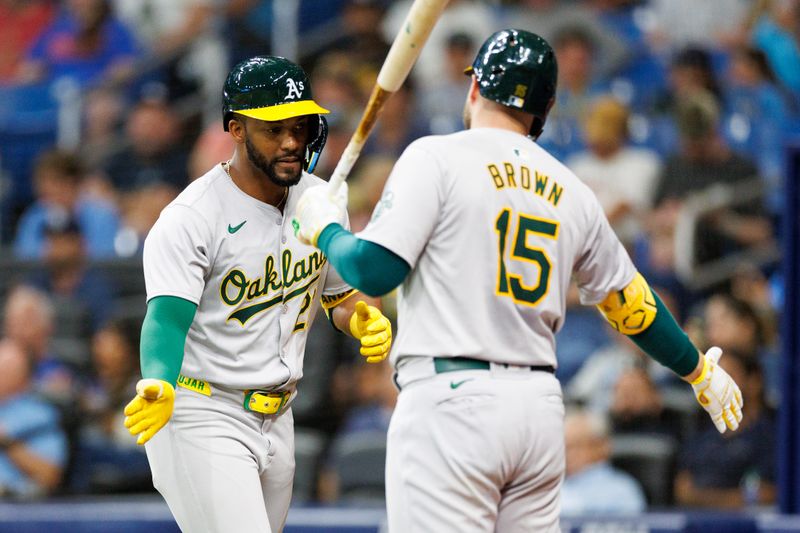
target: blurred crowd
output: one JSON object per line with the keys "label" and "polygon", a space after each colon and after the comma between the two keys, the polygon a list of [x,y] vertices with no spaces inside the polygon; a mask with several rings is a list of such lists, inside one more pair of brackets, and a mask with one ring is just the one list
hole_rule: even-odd
{"label": "blurred crowd", "polygon": [[[741,386],[746,410],[740,431],[720,435],[699,411],[687,387],[607,326],[595,310],[580,307],[574,292],[564,328],[558,336],[559,375],[568,405],[565,513],[641,511],[649,506],[747,507],[775,502],[775,410],[780,402],[780,338],[777,315],[782,303],[782,278],[772,250],[780,240],[786,143],[800,133],[800,0],[451,0],[405,85],[389,100],[349,180],[351,225],[357,230],[366,224],[396,158],[414,138],[460,130],[468,79],[463,73],[483,40],[498,28],[515,27],[539,33],[555,47],[559,68],[557,101],[539,141],[593,189],[635,262],[700,348],[723,347],[723,364]],[[140,261],[143,240],[164,206],[188,183],[232,155],[232,142],[221,126],[221,87],[230,65],[256,54],[289,53],[310,72],[315,100],[330,110],[328,141],[316,174],[329,177],[358,121],[384,57],[412,1],[403,0],[0,0],[0,238],[3,260],[0,396],[0,493],[10,498],[151,490],[146,458],[121,425],[122,407],[133,394],[138,372],[138,333],[145,306]],[[396,397],[388,365],[360,365],[354,346],[322,319],[311,330],[303,382],[294,408],[298,432],[297,500],[330,502],[379,500],[382,492],[381,446]],[[376,445],[373,459],[353,457],[366,441]],[[286,39],[287,9],[294,24],[294,39]]]}

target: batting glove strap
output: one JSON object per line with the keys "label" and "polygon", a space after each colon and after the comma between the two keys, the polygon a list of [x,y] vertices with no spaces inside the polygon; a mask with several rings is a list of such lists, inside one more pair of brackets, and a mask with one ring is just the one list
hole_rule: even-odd
{"label": "batting glove strap", "polygon": [[138,437],[137,444],[143,445],[169,421],[174,407],[175,391],[172,385],[166,381],[155,379],[143,379],[138,381],[136,386],[137,394],[127,405],[124,410],[125,417],[124,424],[131,434]]}
{"label": "batting glove strap", "polygon": [[699,403],[708,413],[719,432],[723,433],[728,429],[734,431],[738,428],[742,418],[743,399],[739,387],[725,370],[717,364],[722,354],[722,350],[717,347],[713,347],[704,355],[703,368],[699,377],[690,383]]}
{"label": "batting glove strap", "polygon": [[346,217],[347,195],[347,186],[345,182],[337,191],[332,193],[329,186],[325,184],[311,187],[304,192],[298,201],[295,217],[292,222],[297,238],[305,244],[315,246],[322,231],[329,225],[333,223],[344,223]]}
{"label": "batting glove strap", "polygon": [[382,361],[386,358],[390,351],[392,339],[392,331],[391,322],[375,307],[369,306],[363,301],[358,301],[356,305],[356,310],[350,318],[350,333],[361,341],[360,354],[366,358],[367,363],[374,363]]}

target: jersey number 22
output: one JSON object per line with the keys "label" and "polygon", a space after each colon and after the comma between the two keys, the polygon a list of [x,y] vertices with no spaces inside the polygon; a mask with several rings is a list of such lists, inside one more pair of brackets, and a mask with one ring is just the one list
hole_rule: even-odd
{"label": "jersey number 22", "polygon": [[[544,249],[528,246],[528,233],[551,239],[557,239],[559,226],[558,222],[520,213],[514,217],[510,208],[504,208],[497,217],[495,224],[495,228],[498,234],[499,268],[497,287],[497,294],[503,296],[510,296],[516,303],[532,306],[536,306],[547,293],[548,289],[551,267],[551,263]],[[522,276],[507,273],[506,264],[506,253],[508,237],[510,233],[514,234],[509,255],[510,260],[523,261],[537,264],[539,268],[538,280],[532,285],[526,285],[523,281]]]}

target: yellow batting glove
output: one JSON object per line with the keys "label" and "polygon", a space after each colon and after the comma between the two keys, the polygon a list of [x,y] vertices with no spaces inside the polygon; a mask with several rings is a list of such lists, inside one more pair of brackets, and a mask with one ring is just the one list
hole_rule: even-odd
{"label": "yellow batting glove", "polygon": [[367,305],[365,301],[357,301],[356,309],[350,319],[350,331],[353,336],[361,341],[360,354],[365,357],[368,363],[376,363],[384,360],[389,353],[392,340],[392,329],[390,321],[376,307]]}
{"label": "yellow batting glove", "polygon": [[175,391],[172,385],[165,381],[156,379],[140,379],[136,385],[137,396],[127,404],[124,410],[125,417],[124,424],[133,436],[138,436],[137,444],[143,445],[168,422],[173,411]]}
{"label": "yellow batting glove", "polygon": [[739,387],[725,370],[717,364],[722,354],[722,350],[718,347],[711,347],[704,356],[703,368],[699,377],[691,383],[696,397],[701,406],[708,412],[718,431],[723,434],[727,429],[734,431],[739,427],[742,416],[743,399]]}

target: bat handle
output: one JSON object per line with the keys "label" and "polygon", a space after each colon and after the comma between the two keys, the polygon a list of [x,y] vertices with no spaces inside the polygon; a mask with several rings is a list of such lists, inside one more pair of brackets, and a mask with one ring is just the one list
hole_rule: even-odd
{"label": "bat handle", "polygon": [[359,156],[364,143],[364,140],[351,139],[337,164],[329,181],[329,187],[331,195],[335,195],[349,174]]}

